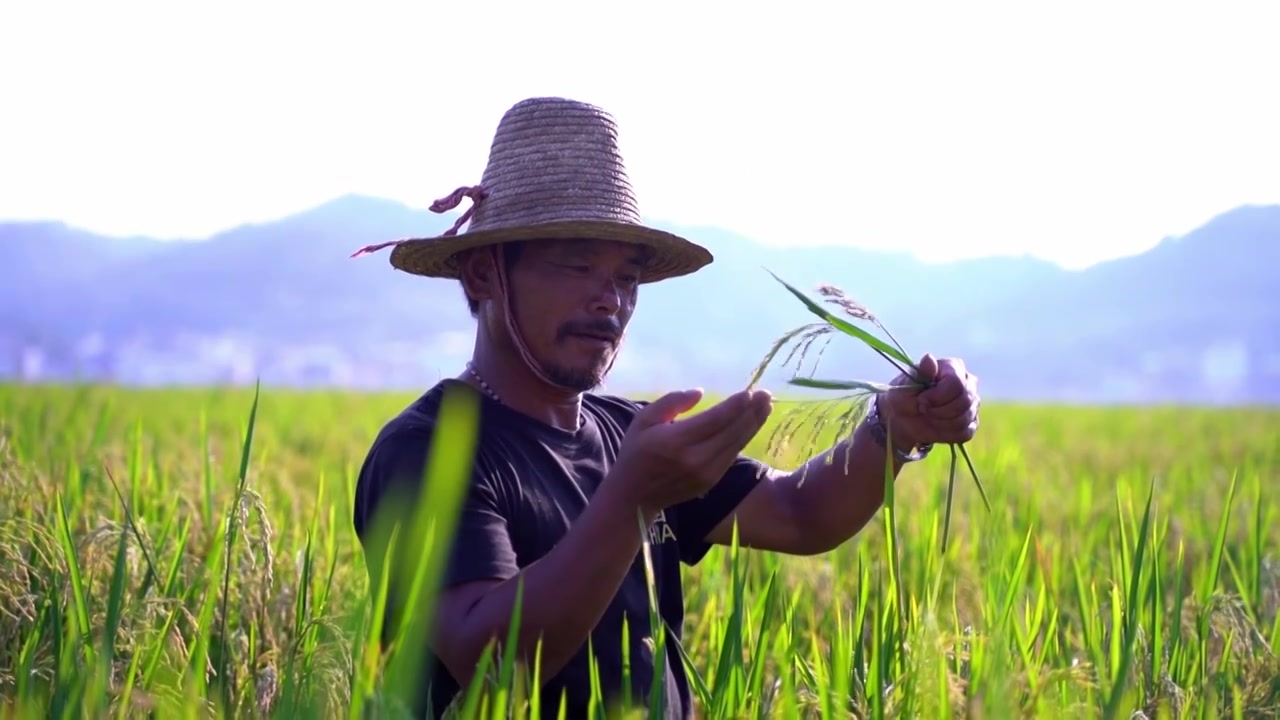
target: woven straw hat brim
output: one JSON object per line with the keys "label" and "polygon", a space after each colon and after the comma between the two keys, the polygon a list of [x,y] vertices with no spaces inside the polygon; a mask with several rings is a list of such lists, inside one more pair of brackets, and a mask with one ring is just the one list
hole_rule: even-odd
{"label": "woven straw hat brim", "polygon": [[398,270],[426,277],[458,279],[460,275],[456,255],[473,248],[514,241],[560,239],[586,239],[621,242],[649,246],[655,250],[650,265],[641,276],[640,283],[650,283],[694,273],[714,260],[709,250],[675,234],[638,224],[597,220],[562,220],[479,230],[452,236],[407,239],[394,246],[389,261]]}

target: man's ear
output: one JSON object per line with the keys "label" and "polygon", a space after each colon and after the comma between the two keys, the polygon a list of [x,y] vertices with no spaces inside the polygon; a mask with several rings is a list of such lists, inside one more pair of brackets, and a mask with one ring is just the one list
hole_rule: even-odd
{"label": "man's ear", "polygon": [[497,294],[497,279],[491,253],[482,248],[467,251],[459,258],[460,280],[467,295],[470,299],[478,303],[491,299]]}

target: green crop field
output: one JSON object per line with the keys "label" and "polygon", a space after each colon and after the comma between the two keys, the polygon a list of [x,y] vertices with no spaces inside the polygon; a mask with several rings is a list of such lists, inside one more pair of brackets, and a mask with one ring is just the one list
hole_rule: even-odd
{"label": "green crop field", "polygon": [[[688,620],[684,644],[702,717],[1280,717],[1280,664],[1272,648],[1280,641],[1280,530],[1273,493],[1280,484],[1280,411],[1023,407],[986,403],[979,437],[968,445],[993,505],[989,515],[963,469],[956,490],[947,553],[940,552],[949,460],[946,450],[903,472],[888,510],[837,552],[808,559],[718,548],[687,575]],[[371,645],[370,581],[349,521],[353,477],[375,431],[412,396],[263,391],[254,420],[246,476],[241,483],[242,456],[254,398],[253,390],[130,390],[0,386],[0,716],[28,718],[157,716],[395,717],[391,690],[414,675],[411,659],[384,667]],[[536,683],[523,682],[497,655],[471,714],[525,717]],[[764,434],[748,451],[764,454]]]}

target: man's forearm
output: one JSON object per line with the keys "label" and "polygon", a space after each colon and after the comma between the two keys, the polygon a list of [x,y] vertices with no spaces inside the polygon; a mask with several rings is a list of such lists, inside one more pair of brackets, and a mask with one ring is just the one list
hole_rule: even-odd
{"label": "man's forearm", "polygon": [[489,639],[505,641],[516,600],[518,583],[523,582],[517,656],[532,668],[538,641],[542,641],[539,673],[544,680],[558,672],[587,639],[620,586],[641,547],[641,532],[635,508],[605,485],[553,550],[515,576],[487,592],[464,618],[467,626],[463,665],[468,669],[457,680],[464,686]]}
{"label": "man's forearm", "polygon": [[[859,532],[874,516],[884,501],[886,463],[891,457],[884,447],[877,443],[867,424],[859,424],[851,438],[842,441],[831,450],[814,458],[790,474],[785,480],[797,527],[803,527],[807,538],[815,543],[814,552],[823,552],[833,549]],[[893,456],[891,470],[895,481],[904,463]]]}

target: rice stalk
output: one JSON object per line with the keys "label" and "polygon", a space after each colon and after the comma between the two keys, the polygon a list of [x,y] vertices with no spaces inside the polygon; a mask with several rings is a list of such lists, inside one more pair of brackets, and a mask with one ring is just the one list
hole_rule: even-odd
{"label": "rice stalk", "polygon": [[[857,391],[836,399],[844,404],[844,411],[837,416],[837,439],[849,436],[866,414],[867,404],[880,394],[903,390],[921,391],[931,386],[934,381],[924,379],[920,369],[891,332],[866,305],[854,299],[838,287],[828,284],[820,285],[817,290],[827,304],[836,306],[848,318],[869,323],[887,337],[887,341],[828,310],[771,271],[765,270],[805,305],[808,310],[824,322],[806,324],[786,333],[775,342],[757,367],[748,384],[748,389],[753,388],[782,350],[790,344],[793,348],[782,363],[783,368],[795,362],[795,373],[787,383],[797,387],[826,390]],[[901,386],[861,380],[834,380],[800,376],[800,366],[816,338],[832,336],[836,331],[858,340],[889,362],[908,381]],[[991,509],[982,481],[963,443],[949,443],[951,457],[941,552],[945,555],[949,538],[951,507],[957,468],[957,453],[963,458],[987,511]],[[771,452],[788,446],[793,435],[785,430],[794,426],[785,421],[770,441]],[[816,414],[807,424],[815,437],[826,424],[827,414]]]}

